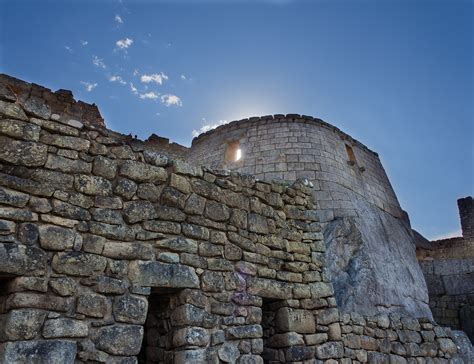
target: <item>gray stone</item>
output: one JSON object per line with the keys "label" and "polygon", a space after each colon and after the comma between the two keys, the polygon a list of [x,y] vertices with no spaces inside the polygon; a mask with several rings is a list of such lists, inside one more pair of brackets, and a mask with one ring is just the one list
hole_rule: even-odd
{"label": "gray stone", "polygon": [[140,351],[142,339],[144,331],[142,326],[136,325],[130,325],[116,324],[111,326],[106,326],[98,329],[94,340],[97,348],[113,355],[137,355]]}
{"label": "gray stone", "polygon": [[6,188],[0,186],[0,203],[17,207],[25,207],[29,200],[30,196],[24,193],[13,190]]}
{"label": "gray stone", "polygon": [[15,165],[21,165],[29,167],[37,167],[42,166],[45,164],[47,157],[47,146],[34,142],[15,140],[4,136],[0,136],[0,144],[3,148],[0,148],[0,161]]}
{"label": "gray stone", "polygon": [[226,335],[228,339],[236,339],[257,338],[261,338],[263,335],[262,325],[245,325],[243,326],[237,326],[226,329]]}
{"label": "gray stone", "polygon": [[169,162],[169,160],[167,156],[158,153],[154,151],[149,150],[145,150],[143,151],[143,155],[144,157],[146,162],[152,164],[156,166],[162,167],[166,166]]}
{"label": "gray stone", "polygon": [[45,144],[53,145],[60,148],[70,149],[80,151],[87,151],[91,145],[89,140],[77,137],[55,134],[49,134],[43,130],[40,137],[40,141]]}
{"label": "gray stone", "polygon": [[15,103],[11,103],[0,100],[0,115],[2,115],[6,117],[7,118],[11,118],[28,121],[28,118],[21,107],[21,106]]}
{"label": "gray stone", "polygon": [[75,251],[69,252],[60,252],[55,254],[52,261],[52,267],[57,272],[77,276],[89,276],[100,273],[104,271],[107,263],[107,259],[101,256]]}
{"label": "gray stone", "polygon": [[148,307],[148,303],[146,299],[142,297],[126,295],[127,296],[116,297],[114,300],[113,309],[113,313],[116,320],[118,322],[137,324],[143,324],[145,323]]}
{"label": "gray stone", "polygon": [[248,215],[248,222],[249,230],[253,232],[263,234],[267,234],[269,233],[267,219],[264,217],[260,215],[252,213]]}
{"label": "gray stone", "polygon": [[86,162],[79,159],[71,159],[56,155],[52,154],[49,154],[46,162],[45,167],[49,169],[58,170],[62,172],[71,173],[91,173],[91,164]]}
{"label": "gray stone", "polygon": [[154,252],[151,245],[144,243],[110,242],[106,242],[103,249],[102,254],[107,257],[115,259],[121,259],[130,260],[134,259],[151,260],[154,256]]}
{"label": "gray stone", "polygon": [[30,340],[40,333],[46,313],[45,311],[33,309],[17,309],[9,312],[6,316],[3,325],[3,332],[0,333],[0,337],[2,337],[6,340]]}
{"label": "gray stone", "polygon": [[93,166],[92,170],[93,174],[103,177],[107,179],[112,179],[116,176],[117,170],[117,162],[113,160],[106,158],[102,156],[98,156],[94,158]]}
{"label": "gray stone", "polygon": [[125,202],[123,206],[123,210],[124,218],[126,222],[131,224],[142,221],[147,220],[151,220],[157,217],[157,214],[155,210],[153,205],[148,201],[131,201],[129,202]]}
{"label": "gray stone", "polygon": [[175,347],[186,346],[205,346],[209,343],[210,339],[208,332],[204,329],[199,327],[186,327],[176,330],[173,334],[173,344]]}
{"label": "gray stone", "polygon": [[256,278],[249,278],[247,282],[248,292],[251,294],[258,295],[265,298],[287,299],[292,297],[292,293],[291,286],[282,282],[274,280],[260,278],[254,277]]}
{"label": "gray stone", "polygon": [[230,210],[226,205],[211,200],[207,201],[204,216],[212,220],[219,221],[227,221],[230,217]]}
{"label": "gray stone", "polygon": [[43,336],[46,338],[59,338],[63,337],[72,338],[86,337],[88,334],[88,327],[85,322],[68,318],[59,318],[46,321],[43,328]]}
{"label": "gray stone", "polygon": [[77,299],[76,312],[81,313],[85,315],[97,318],[101,318],[104,317],[108,310],[109,304],[107,299],[105,296],[97,294],[86,294],[80,295]]}
{"label": "gray stone", "polygon": [[143,286],[181,288],[195,288],[199,287],[199,279],[194,269],[184,265],[176,264],[169,264],[153,261],[143,261],[137,260],[130,263],[129,268],[129,277],[132,282]]}
{"label": "gray stone", "polygon": [[68,229],[53,225],[41,225],[39,228],[39,239],[41,247],[47,250],[65,250],[72,249],[76,236],[75,230]]}
{"label": "gray stone", "polygon": [[4,363],[17,364],[31,363],[40,364],[72,364],[75,362],[76,354],[76,344],[74,341],[60,340],[36,340],[34,341],[25,341],[7,342],[0,345],[0,362]]}
{"label": "gray stone", "polygon": [[54,293],[55,293],[61,296],[71,296],[75,293],[76,289],[76,283],[73,279],[66,277],[60,277],[62,278],[51,279],[49,283],[50,286]]}
{"label": "gray stone", "polygon": [[138,182],[150,182],[157,183],[166,181],[167,177],[167,173],[165,169],[161,167],[154,166],[140,162],[134,161],[127,161],[122,164],[119,173],[120,175],[131,179]]}
{"label": "gray stone", "polygon": [[137,184],[131,180],[124,178],[118,178],[117,183],[114,188],[114,192],[119,195],[127,199],[131,199],[135,194],[137,190]]}
{"label": "gray stone", "polygon": [[112,194],[112,186],[110,182],[102,177],[83,175],[77,175],[74,179],[74,186],[77,191],[84,193],[88,195],[102,195],[104,196]]}
{"label": "gray stone", "polygon": [[49,119],[51,115],[51,110],[49,106],[40,98],[31,96],[23,103],[23,107],[27,114],[44,119]]}
{"label": "gray stone", "polygon": [[12,244],[6,244],[0,243],[0,273],[22,275],[28,274],[43,275],[46,273],[47,263],[47,255],[41,249],[31,246]]}
{"label": "gray stone", "polygon": [[303,334],[311,334],[315,332],[316,326],[313,314],[309,311],[299,309],[295,309],[287,307],[283,307],[278,310],[276,314],[276,325],[277,329],[281,332],[287,332],[292,331]]}
{"label": "gray stone", "polygon": [[239,351],[237,342],[226,342],[219,348],[218,353],[219,359],[224,362],[229,363],[235,363],[238,358],[240,355],[240,351]]}
{"label": "gray stone", "polygon": [[174,309],[171,315],[171,324],[178,326],[197,326],[207,328],[212,328],[216,325],[218,321],[218,317],[210,313],[205,310],[190,304],[184,304]]}
{"label": "gray stone", "polygon": [[319,359],[335,359],[342,358],[344,354],[344,349],[342,343],[343,342],[331,342],[331,341],[320,345],[316,347],[316,357]]}

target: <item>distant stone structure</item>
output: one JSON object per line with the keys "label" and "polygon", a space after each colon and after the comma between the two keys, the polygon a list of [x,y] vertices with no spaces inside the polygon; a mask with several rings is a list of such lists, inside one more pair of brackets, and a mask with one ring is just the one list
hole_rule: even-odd
{"label": "distant stone structure", "polygon": [[473,361],[471,346],[463,333],[439,326],[432,318],[428,305],[428,292],[415,255],[414,236],[376,154],[337,129],[321,121],[296,115],[276,116],[238,121],[197,138],[189,149],[157,136],[143,141],[108,130],[96,106],[74,101],[70,92],[56,92],[0,74],[0,363],[76,363],[81,362],[124,363],[313,363],[317,364],[382,363],[469,363]]}
{"label": "distant stone structure", "polygon": [[448,326],[456,330],[463,330],[468,334],[472,342],[474,342],[474,200],[471,196],[457,200],[458,204],[462,231],[462,236],[429,242],[418,246],[417,255],[427,283],[430,299],[430,305],[434,318],[439,324]]}

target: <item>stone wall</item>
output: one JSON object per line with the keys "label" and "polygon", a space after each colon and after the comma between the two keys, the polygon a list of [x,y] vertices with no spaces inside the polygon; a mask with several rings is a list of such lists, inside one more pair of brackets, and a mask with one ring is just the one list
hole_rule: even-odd
{"label": "stone wall", "polygon": [[135,139],[121,136],[97,125],[57,114],[40,115],[41,103],[27,109],[21,100],[14,101],[0,93],[0,363],[64,363],[87,362],[128,363],[144,362],[157,363],[263,363],[263,357],[269,362],[345,363],[420,363],[460,363],[450,334],[430,321],[384,315],[365,319],[359,314],[340,314],[326,267],[325,246],[318,213],[315,209],[311,182],[303,178],[290,185],[258,181],[252,176],[204,169],[171,159]]}
{"label": "stone wall", "polygon": [[474,343],[474,239],[471,234],[473,213],[472,208],[472,196],[458,200],[460,218],[463,236],[435,241],[431,242],[429,247],[417,248],[417,256],[428,286],[430,305],[434,318],[439,324],[448,326],[454,329],[465,331]]}
{"label": "stone wall", "polygon": [[[194,139],[188,155],[188,162],[199,163],[214,168],[225,168],[251,174],[266,180],[278,179],[293,181],[302,176],[311,180],[314,186],[315,207],[322,223],[328,253],[330,276],[335,289],[338,306],[345,312],[355,311],[370,315],[380,312],[403,312],[420,317],[431,315],[428,305],[428,294],[423,275],[416,261],[414,239],[408,220],[399,203],[377,154],[335,127],[319,119],[291,114],[250,118],[221,126]],[[242,157],[236,162],[227,151],[238,146],[241,150]]]}

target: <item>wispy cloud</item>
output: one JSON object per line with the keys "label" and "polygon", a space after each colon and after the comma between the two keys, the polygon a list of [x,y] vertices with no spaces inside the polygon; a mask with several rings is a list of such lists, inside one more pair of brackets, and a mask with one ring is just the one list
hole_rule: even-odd
{"label": "wispy cloud", "polygon": [[133,83],[130,82],[130,88],[132,93],[137,95],[138,94],[138,90],[137,89],[133,84]]}
{"label": "wispy cloud", "polygon": [[119,24],[123,24],[123,20],[120,15],[116,14],[114,19],[116,23],[117,22]]}
{"label": "wispy cloud", "polygon": [[67,46],[64,46],[65,50],[69,52],[69,53],[73,53],[73,49],[69,46],[65,45]]}
{"label": "wispy cloud", "polygon": [[202,119],[206,124],[202,126],[199,130],[193,130],[192,133],[193,137],[196,137],[203,133],[216,128],[222,125],[228,124],[230,122],[226,120],[219,120],[218,122],[212,123],[207,123],[207,120],[204,118]]}
{"label": "wispy cloud", "polygon": [[160,85],[162,85],[165,80],[168,80],[168,76],[162,72],[159,74],[153,74],[147,75],[145,74],[140,77],[140,81],[143,83],[147,83],[154,82]]}
{"label": "wispy cloud", "polygon": [[93,55],[92,58],[92,63],[97,67],[105,69],[106,67],[105,62],[104,64],[103,59],[99,58],[95,55]]}
{"label": "wispy cloud", "polygon": [[129,38],[123,38],[125,39],[121,39],[116,42],[116,46],[121,50],[125,50],[129,48],[133,43],[133,39]]}
{"label": "wispy cloud", "polygon": [[87,46],[88,45],[88,41],[86,40],[81,40],[81,45],[83,46]]}
{"label": "wispy cloud", "polygon": [[87,92],[90,92],[95,88],[99,85],[97,83],[93,83],[82,81],[81,80],[81,84],[84,85],[85,88]]}
{"label": "wispy cloud", "polygon": [[122,78],[122,77],[117,75],[113,75],[109,77],[109,81],[112,82],[117,82],[123,85],[127,84],[126,83]]}
{"label": "wispy cloud", "polygon": [[140,99],[157,99],[159,96],[160,95],[152,91],[148,92],[139,95]]}
{"label": "wispy cloud", "polygon": [[163,94],[160,99],[163,104],[168,107],[171,106],[182,106],[182,102],[180,98],[178,96],[171,94]]}
{"label": "wispy cloud", "polygon": [[185,80],[188,78],[183,74],[180,75],[181,80]]}

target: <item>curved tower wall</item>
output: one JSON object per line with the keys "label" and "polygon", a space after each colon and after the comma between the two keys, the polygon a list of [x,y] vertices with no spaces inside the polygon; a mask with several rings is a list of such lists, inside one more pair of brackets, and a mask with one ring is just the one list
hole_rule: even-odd
{"label": "curved tower wall", "polygon": [[[396,217],[402,217],[403,213],[392,187],[377,154],[338,129],[320,120],[309,117],[277,116],[273,117],[253,118],[235,122],[220,127],[194,139],[188,158],[191,162],[215,168],[228,169],[251,174],[263,180],[279,179],[292,181],[300,177],[306,177],[315,182],[317,204],[319,209],[333,211],[336,216],[349,216],[354,214],[354,208],[351,202],[350,194],[355,193],[381,209]],[[239,142],[243,157],[238,161],[226,160],[226,150],[229,144],[235,141]],[[352,148],[355,158],[355,164],[350,162],[346,145]]]}
{"label": "curved tower wall", "polygon": [[[317,212],[324,227],[323,231],[326,245],[326,260],[339,307],[346,312],[354,310],[368,314],[383,312],[403,312],[418,316],[431,316],[428,304],[428,295],[425,280],[416,259],[413,234],[405,214],[401,207],[377,154],[335,127],[318,119],[293,115],[278,115],[266,117],[245,119],[228,124],[195,138],[188,154],[188,161],[217,169],[227,169],[252,174],[263,180],[279,179],[293,181],[301,177],[308,177],[315,186],[314,199]],[[241,148],[241,158],[235,162],[235,148]]]}

